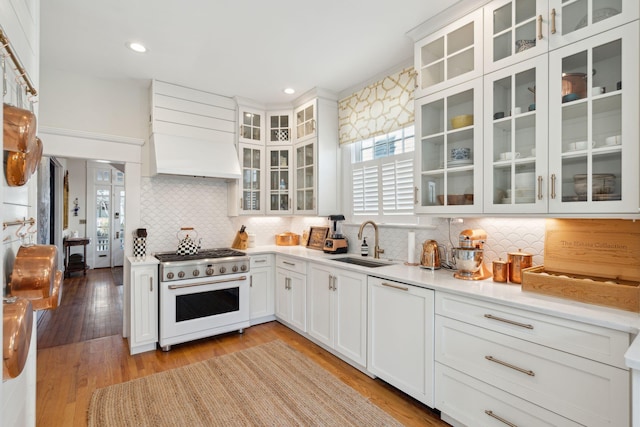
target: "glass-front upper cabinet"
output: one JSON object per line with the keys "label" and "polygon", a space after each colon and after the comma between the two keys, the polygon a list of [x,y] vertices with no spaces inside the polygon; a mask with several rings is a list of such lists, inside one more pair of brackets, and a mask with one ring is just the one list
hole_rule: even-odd
{"label": "glass-front upper cabinet", "polygon": [[315,202],[316,198],[315,192],[316,188],[316,166],[315,141],[299,144],[295,145],[295,193],[294,191],[295,200],[294,213],[299,214],[310,214],[315,212],[316,206]]}
{"label": "glass-front upper cabinet", "polygon": [[482,211],[482,117],[482,77],[416,100],[416,135],[420,138],[416,148],[415,181],[418,185],[416,197],[416,213],[478,213]]}
{"label": "glass-front upper cabinet", "polygon": [[484,80],[485,114],[484,139],[485,169],[484,190],[484,211],[490,213],[547,213],[547,159],[548,135],[548,55],[542,55],[487,75]]}
{"label": "glass-front upper cabinet", "polygon": [[546,52],[548,48],[548,22],[545,18],[547,14],[547,0],[497,0],[484,7],[485,40],[484,38],[485,48],[484,71],[487,73]]}
{"label": "glass-front upper cabinet", "polygon": [[268,138],[267,143],[269,144],[280,145],[292,143],[292,116],[291,112],[268,112]]}
{"label": "glass-front upper cabinet", "polygon": [[414,55],[417,74],[417,84],[415,94],[416,99],[437,91],[472,79],[481,76],[483,71],[482,8],[451,24],[439,31],[416,42]]}
{"label": "glass-front upper cabinet", "polygon": [[269,202],[267,209],[267,214],[289,214],[293,212],[292,201],[292,195],[290,189],[291,180],[292,160],[291,155],[292,151],[291,147],[267,147],[269,187]]}
{"label": "glass-front upper cabinet", "polygon": [[550,132],[549,136],[550,212],[589,213],[638,213],[639,201],[638,185],[640,181],[638,169],[639,145],[638,103],[639,93],[639,22],[633,22],[554,51],[550,54],[549,77]]}
{"label": "glass-front upper cabinet", "polygon": [[264,147],[247,144],[240,144],[240,158],[242,173],[241,199],[240,200],[240,210],[242,214],[253,214],[264,213],[264,205],[263,176],[262,171],[264,171]]}
{"label": "glass-front upper cabinet", "polygon": [[265,125],[264,120],[265,115],[263,111],[260,111],[254,108],[247,108],[240,105],[238,109],[239,133],[239,142],[243,143],[264,144]]}
{"label": "glass-front upper cabinet", "polygon": [[549,28],[550,48],[554,49],[638,19],[639,15],[640,1],[634,0],[549,0]]}
{"label": "glass-front upper cabinet", "polygon": [[316,101],[313,100],[299,107],[294,110],[294,115],[296,134],[296,140],[301,141],[316,136]]}

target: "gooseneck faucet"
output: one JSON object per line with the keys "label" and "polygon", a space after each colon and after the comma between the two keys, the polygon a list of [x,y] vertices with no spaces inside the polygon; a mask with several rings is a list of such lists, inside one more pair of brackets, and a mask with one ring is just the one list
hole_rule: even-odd
{"label": "gooseneck faucet", "polygon": [[374,235],[374,258],[380,258],[379,255],[385,251],[379,247],[379,233],[377,224],[373,220],[368,220],[363,222],[360,226],[357,238],[362,241],[362,233],[364,228],[367,224],[371,224],[373,226],[375,234]]}

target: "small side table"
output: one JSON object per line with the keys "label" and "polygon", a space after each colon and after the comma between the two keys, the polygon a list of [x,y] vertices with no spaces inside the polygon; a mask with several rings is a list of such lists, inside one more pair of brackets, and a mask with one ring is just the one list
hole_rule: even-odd
{"label": "small side table", "polygon": [[[69,277],[71,272],[82,271],[85,276],[87,268],[86,259],[86,247],[90,242],[90,238],[66,238],[63,242],[65,253],[65,267],[64,276]],[[71,261],[70,258],[71,254],[70,254],[72,246],[83,246],[83,252],[82,259],[78,261]]]}

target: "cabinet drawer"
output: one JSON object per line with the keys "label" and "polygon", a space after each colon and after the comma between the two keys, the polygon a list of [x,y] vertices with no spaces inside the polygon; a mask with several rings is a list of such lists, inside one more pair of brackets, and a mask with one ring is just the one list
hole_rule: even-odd
{"label": "cabinet drawer", "polygon": [[436,314],[435,360],[544,408],[585,425],[594,426],[629,426],[630,400],[630,376],[628,371],[607,365],[451,319]]}
{"label": "cabinet drawer", "polygon": [[263,267],[272,267],[273,263],[274,256],[270,254],[263,254],[259,255],[250,255],[250,269],[256,268]]}
{"label": "cabinet drawer", "polygon": [[436,292],[436,314],[451,318],[536,343],[625,369],[624,354],[630,344],[630,338],[628,333],[536,313],[511,307],[440,292]]}
{"label": "cabinet drawer", "polygon": [[435,370],[436,392],[436,408],[445,414],[466,425],[500,426],[504,427],[509,425],[542,427],[547,426],[570,427],[579,426],[579,424],[487,384],[446,366],[436,363]]}
{"label": "cabinet drawer", "polygon": [[287,270],[297,272],[306,275],[306,262],[300,260],[295,258],[291,258],[278,255],[276,257],[276,266]]}

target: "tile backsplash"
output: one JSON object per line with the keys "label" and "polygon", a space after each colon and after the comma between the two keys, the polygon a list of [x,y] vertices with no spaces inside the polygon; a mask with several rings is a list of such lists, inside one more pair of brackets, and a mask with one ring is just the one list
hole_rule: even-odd
{"label": "tile backsplash", "polygon": [[[331,226],[330,222],[324,217],[286,217],[254,216],[228,217],[227,212],[227,185],[224,181],[198,178],[157,176],[151,178],[143,177],[141,181],[141,228],[146,228],[148,232],[147,249],[149,253],[174,250],[177,246],[177,233],[181,227],[194,227],[202,241],[202,248],[225,247],[230,246],[239,227],[245,225],[248,233],[256,234],[256,246],[275,244],[275,235],[287,231],[300,233],[311,226]],[[467,228],[483,228],[488,236],[485,246],[485,259],[488,264],[499,257],[506,258],[506,253],[521,249],[534,255],[534,265],[543,264],[545,219],[497,218],[465,218],[462,223],[450,223],[447,218],[433,218],[432,226],[389,226],[379,224],[380,245],[385,251],[383,258],[406,261],[408,253],[408,231],[415,231],[415,246],[416,262],[421,254],[422,241],[433,239],[449,247],[457,246],[458,233]],[[359,254],[361,242],[357,238],[359,224],[343,224],[343,232],[349,240],[349,253]],[[373,228],[367,225],[363,233],[370,246],[373,246]]]}

